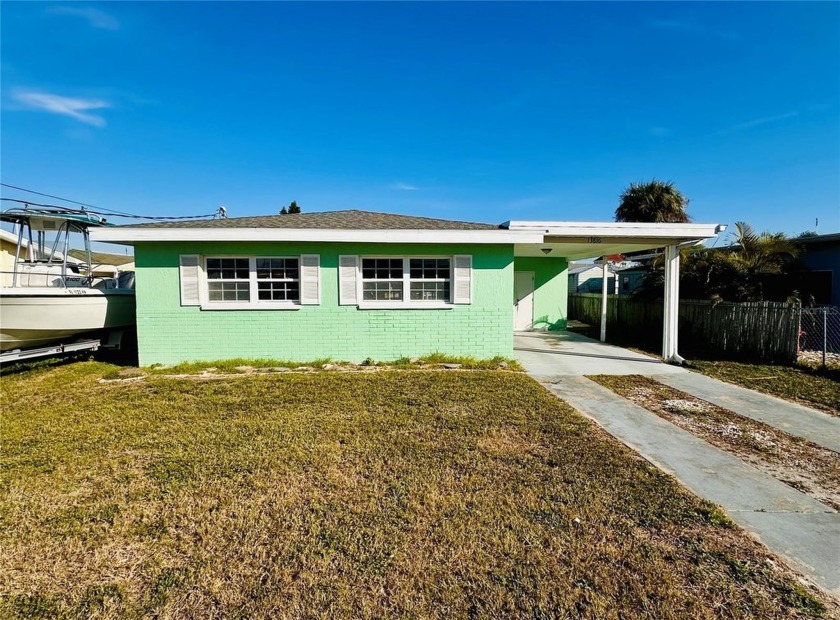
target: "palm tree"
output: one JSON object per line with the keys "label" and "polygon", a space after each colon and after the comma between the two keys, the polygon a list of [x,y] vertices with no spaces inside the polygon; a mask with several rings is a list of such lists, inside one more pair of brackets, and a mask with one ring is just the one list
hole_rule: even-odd
{"label": "palm tree", "polygon": [[758,234],[747,222],[736,222],[733,237],[733,250],[729,257],[732,262],[751,274],[772,274],[781,273],[783,266],[791,259],[796,257],[799,253],[797,246],[783,233],[775,233],[765,232]]}
{"label": "palm tree", "polygon": [[685,211],[689,201],[670,181],[666,182],[654,179],[649,182],[632,183],[620,196],[621,202],[615,212],[615,220],[619,222],[661,222],[682,223],[689,222],[690,218]]}
{"label": "palm tree", "polygon": [[[799,252],[795,244],[782,233],[757,233],[747,222],[737,222],[730,238],[732,244],[723,248],[685,248],[681,249],[680,294],[683,299],[715,299],[729,301],[760,301],[766,299],[767,274],[778,274],[783,272],[786,266]],[[664,285],[664,263],[661,257],[655,260],[642,288],[636,293],[636,297],[653,299],[661,296]]]}

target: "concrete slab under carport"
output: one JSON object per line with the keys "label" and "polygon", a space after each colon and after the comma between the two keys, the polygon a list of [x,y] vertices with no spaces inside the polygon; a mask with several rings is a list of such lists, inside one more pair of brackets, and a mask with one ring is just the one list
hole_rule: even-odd
{"label": "concrete slab under carport", "polygon": [[637,374],[647,375],[658,374],[676,374],[689,372],[680,367],[664,363],[656,358],[604,343],[567,331],[555,332],[516,332],[514,339],[514,348],[516,357],[530,375],[543,382],[549,381],[554,377],[602,374],[624,375]]}

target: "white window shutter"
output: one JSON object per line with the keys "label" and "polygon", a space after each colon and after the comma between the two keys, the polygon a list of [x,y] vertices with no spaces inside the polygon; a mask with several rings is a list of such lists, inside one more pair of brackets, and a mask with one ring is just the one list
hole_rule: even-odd
{"label": "white window shutter", "polygon": [[320,304],[320,255],[314,254],[300,256],[300,301],[301,305],[316,305]]}
{"label": "white window shutter", "polygon": [[453,257],[453,304],[471,304],[472,298],[472,255],[457,255]]}
{"label": "white window shutter", "polygon": [[182,306],[193,306],[200,305],[200,268],[198,255],[180,255],[180,294]]}
{"label": "white window shutter", "polygon": [[358,305],[358,300],[357,288],[358,266],[359,257],[355,255],[341,255],[339,258],[339,305]]}

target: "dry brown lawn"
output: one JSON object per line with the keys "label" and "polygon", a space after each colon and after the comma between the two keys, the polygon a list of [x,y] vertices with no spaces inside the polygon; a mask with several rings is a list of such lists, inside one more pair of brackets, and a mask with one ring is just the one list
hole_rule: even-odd
{"label": "dry brown lawn", "polygon": [[99,377],[115,374],[115,367],[86,362],[1,377],[3,450],[0,459],[0,617],[134,618],[145,617],[366,618],[499,617],[544,618],[780,618],[821,616],[836,609],[817,592],[804,586],[760,545],[730,523],[714,506],[699,500],[523,375],[504,371],[482,371],[277,374],[192,382],[151,376],[139,381],[99,383]]}

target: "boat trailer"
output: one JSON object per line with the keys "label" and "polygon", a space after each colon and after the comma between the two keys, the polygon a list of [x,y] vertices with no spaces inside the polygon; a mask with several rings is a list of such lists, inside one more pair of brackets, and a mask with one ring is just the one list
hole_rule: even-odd
{"label": "boat trailer", "polygon": [[102,344],[100,339],[92,339],[88,340],[82,340],[67,344],[60,344],[31,349],[17,349],[5,352],[0,355],[0,364],[22,361],[38,358],[65,354],[75,352],[88,350],[94,352],[98,350]]}
{"label": "boat trailer", "polygon": [[106,338],[92,338],[76,340],[66,344],[60,343],[38,348],[9,350],[0,354],[0,366],[12,362],[18,362],[45,357],[56,356],[84,351],[97,352],[100,348],[109,349],[119,349],[122,341],[123,330],[115,330],[106,334]]}

